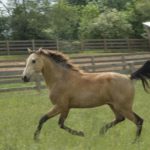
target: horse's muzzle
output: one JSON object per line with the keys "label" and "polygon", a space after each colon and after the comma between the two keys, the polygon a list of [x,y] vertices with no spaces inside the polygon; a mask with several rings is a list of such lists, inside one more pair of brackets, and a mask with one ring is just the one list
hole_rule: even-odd
{"label": "horse's muzzle", "polygon": [[29,82],[30,80],[27,76],[23,76],[22,79],[24,82]]}

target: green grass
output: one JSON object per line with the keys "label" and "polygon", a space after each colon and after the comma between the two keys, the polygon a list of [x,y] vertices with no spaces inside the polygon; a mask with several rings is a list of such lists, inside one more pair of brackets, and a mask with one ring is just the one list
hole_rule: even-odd
{"label": "green grass", "polygon": [[0,60],[19,60],[17,59],[21,60],[25,60],[26,57],[27,59],[27,55],[1,55],[0,58]]}
{"label": "green grass", "polygon": [[[0,84],[0,88],[2,89],[6,88],[10,89],[11,88],[26,87],[35,86],[35,83],[33,82],[29,82],[31,83],[26,84],[22,82],[20,83],[15,83],[9,84],[11,83],[4,84]],[[10,82],[11,82],[11,81],[10,80]]]}
{"label": "green grass", "polygon": [[39,118],[52,106],[48,98],[48,94],[47,90],[43,90],[40,95],[35,91],[14,92],[8,93],[1,93],[0,96],[0,150],[100,150],[98,149],[105,150],[148,150],[150,146],[149,137],[150,139],[150,103],[149,94],[145,93],[140,83],[136,83],[136,94],[134,104],[134,111],[145,119],[142,135],[140,140],[141,141],[135,144],[132,144],[135,134],[135,125],[131,122],[127,120],[115,127],[111,129],[107,132],[105,136],[99,135],[99,129],[106,123],[113,119],[113,114],[107,106],[105,106],[89,109],[72,109],[67,119],[66,124],[71,127],[78,130],[83,130],[85,133],[85,138],[81,137],[73,136],[58,127],[57,123],[58,119],[58,116],[53,118],[46,123],[45,124],[41,133],[40,140],[38,143],[33,140],[33,134],[37,125]]}

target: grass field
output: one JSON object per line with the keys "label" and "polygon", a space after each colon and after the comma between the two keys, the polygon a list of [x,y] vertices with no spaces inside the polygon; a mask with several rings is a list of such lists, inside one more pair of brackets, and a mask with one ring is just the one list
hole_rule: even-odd
{"label": "grass field", "polygon": [[0,60],[19,60],[17,59],[22,60],[23,58],[23,60],[28,56],[24,55],[1,55],[0,58]]}
{"label": "grass field", "polygon": [[132,144],[135,134],[135,125],[128,120],[111,129],[107,132],[105,136],[99,135],[99,129],[106,123],[112,120],[114,116],[110,109],[106,106],[104,106],[92,109],[73,109],[70,113],[68,118],[66,122],[67,125],[75,129],[82,130],[85,132],[85,137],[81,137],[73,136],[67,133],[63,130],[59,128],[57,124],[58,116],[48,121],[44,126],[40,137],[40,141],[36,142],[33,139],[33,134],[38,122],[39,118],[51,107],[51,103],[49,102],[47,90],[43,90],[40,95],[35,91],[16,92],[8,93],[1,93],[0,96],[0,150],[100,150],[98,149],[105,150],[149,150],[150,146],[149,137],[150,139],[150,103],[149,94],[145,93],[142,87],[141,83],[136,83],[136,95],[134,104],[134,108],[135,112],[144,118],[145,122],[144,123],[142,135],[140,141],[135,144]]}

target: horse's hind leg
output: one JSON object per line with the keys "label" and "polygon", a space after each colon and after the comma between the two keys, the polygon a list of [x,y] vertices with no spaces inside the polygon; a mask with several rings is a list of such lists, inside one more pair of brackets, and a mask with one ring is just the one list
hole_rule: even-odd
{"label": "horse's hind leg", "polygon": [[135,113],[134,114],[135,118],[136,116],[136,122],[137,128],[136,137],[139,137],[141,135],[142,127],[144,120]]}
{"label": "horse's hind leg", "polygon": [[107,124],[101,128],[100,133],[101,134],[102,134],[106,133],[108,129],[112,127],[125,120],[125,117],[118,112],[113,106],[114,105],[109,105],[111,109],[114,113],[116,118],[115,119],[115,120]]}
{"label": "horse's hind leg", "polygon": [[58,123],[60,127],[61,128],[68,132],[69,133],[73,135],[84,136],[84,133],[81,131],[77,131],[68,127],[64,125],[64,123],[68,115],[69,111],[69,110],[62,112],[59,119]]}
{"label": "horse's hind leg", "polygon": [[54,106],[51,110],[42,117],[41,118],[39,121],[39,123],[36,130],[34,134],[34,139],[37,140],[43,125],[47,120],[55,116],[60,113],[60,108],[58,106]]}
{"label": "horse's hind leg", "polygon": [[123,113],[125,116],[127,118],[131,121],[135,123],[137,127],[136,136],[135,141],[140,137],[142,129],[143,122],[144,120],[135,113],[131,111],[127,110],[124,110]]}

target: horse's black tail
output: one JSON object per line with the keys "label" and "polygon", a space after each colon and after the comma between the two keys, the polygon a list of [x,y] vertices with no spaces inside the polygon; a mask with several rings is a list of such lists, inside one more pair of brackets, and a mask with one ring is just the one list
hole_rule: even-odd
{"label": "horse's black tail", "polygon": [[150,61],[148,61],[150,60],[146,61],[144,65],[136,71],[131,74],[130,79],[132,80],[136,79],[134,80],[141,80],[145,91],[147,92],[147,89],[150,88],[150,86],[148,82],[148,79],[150,79]]}

